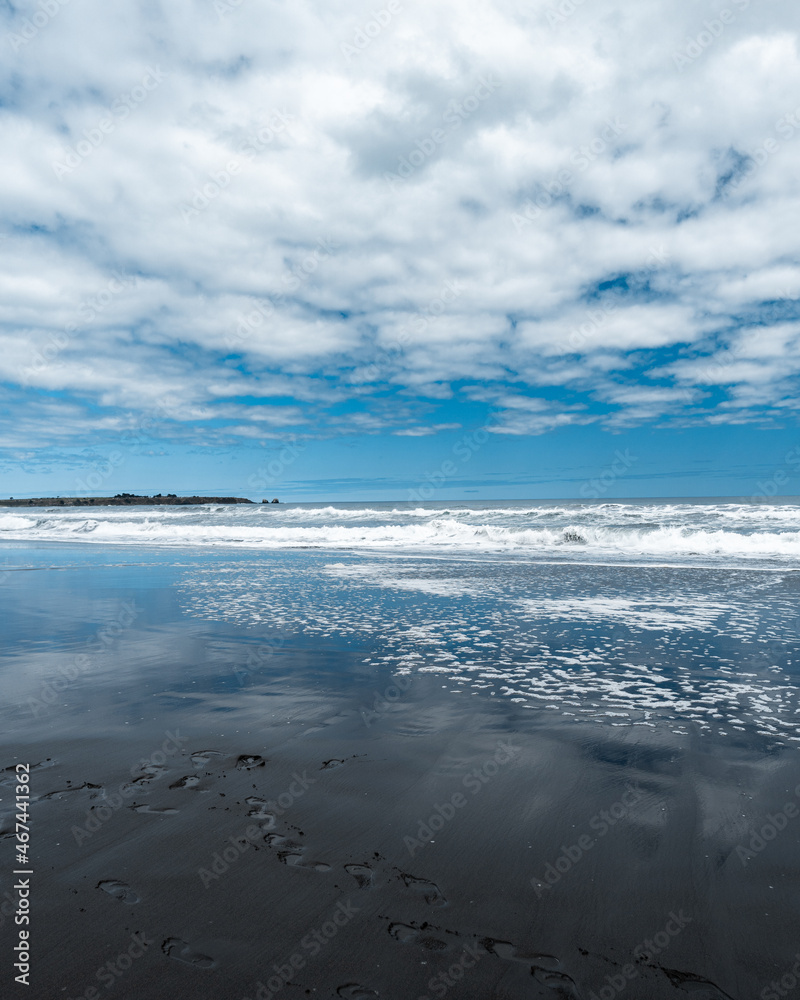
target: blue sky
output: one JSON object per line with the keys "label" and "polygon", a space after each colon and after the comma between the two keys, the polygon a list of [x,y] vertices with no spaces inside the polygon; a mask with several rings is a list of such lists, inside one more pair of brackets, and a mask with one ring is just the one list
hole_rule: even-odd
{"label": "blue sky", "polygon": [[430,485],[436,499],[588,496],[607,496],[800,494],[796,471],[800,314],[796,179],[800,173],[800,12],[793,5],[654,0],[646,5],[614,2],[278,2],[274,0],[122,0],[105,8],[6,1],[0,8],[0,122],[4,185],[0,186],[0,381],[0,493],[19,496],[130,491],[229,493],[303,500],[401,498]]}

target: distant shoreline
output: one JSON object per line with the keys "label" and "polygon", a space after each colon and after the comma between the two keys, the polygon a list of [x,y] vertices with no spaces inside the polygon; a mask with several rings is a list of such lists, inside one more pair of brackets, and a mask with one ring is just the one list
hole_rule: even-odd
{"label": "distant shoreline", "polygon": [[126,494],[122,494],[112,497],[62,497],[19,499],[0,499],[0,507],[59,506],[95,506],[162,505],[200,505],[223,504],[251,504],[255,502],[246,498],[232,497],[180,497],[172,494],[149,497]]}

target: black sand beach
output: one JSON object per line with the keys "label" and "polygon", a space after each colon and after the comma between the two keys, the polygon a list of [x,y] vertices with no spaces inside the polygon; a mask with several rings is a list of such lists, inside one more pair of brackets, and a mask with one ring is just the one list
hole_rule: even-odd
{"label": "black sand beach", "polygon": [[[31,952],[36,984],[27,989],[12,982],[10,954],[15,934],[11,905],[2,904],[3,996],[227,1000],[282,998],[602,998],[746,998],[779,996],[796,963],[800,766],[796,747],[759,733],[750,721],[723,734],[654,714],[652,726],[574,720],[554,706],[536,709],[482,692],[454,692],[438,673],[398,673],[375,640],[273,628],[267,596],[250,577],[266,621],[260,626],[221,620],[186,599],[186,580],[199,579],[210,563],[187,553],[65,548],[7,551],[4,582],[2,895],[14,898],[11,799],[16,764],[31,764]],[[308,572],[313,556],[280,557],[297,580]],[[767,659],[779,666],[797,649],[772,643]],[[319,611],[307,592],[308,620]],[[268,574],[271,556],[257,559]]]}

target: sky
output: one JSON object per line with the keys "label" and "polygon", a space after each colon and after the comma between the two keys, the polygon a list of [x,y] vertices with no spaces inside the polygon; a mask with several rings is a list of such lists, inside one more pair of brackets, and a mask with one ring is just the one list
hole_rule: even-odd
{"label": "sky", "polygon": [[646,0],[518,0],[318,0],[114,0],[0,0],[0,385],[0,496],[192,492],[291,500],[429,498],[611,497],[800,494],[798,374],[800,370],[800,108],[799,7],[788,0]]}

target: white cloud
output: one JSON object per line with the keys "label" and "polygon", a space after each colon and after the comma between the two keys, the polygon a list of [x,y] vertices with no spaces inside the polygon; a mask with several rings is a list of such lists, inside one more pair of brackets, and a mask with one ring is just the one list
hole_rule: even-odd
{"label": "white cloud", "polygon": [[[680,70],[677,58],[711,15],[687,0],[635,5],[595,0],[562,22],[547,16],[550,5],[410,0],[355,56],[342,51],[371,18],[370,9],[342,0],[327,5],[242,3],[219,14],[212,3],[178,0],[161,6],[121,0],[110,9],[68,4],[27,40],[9,39],[1,73],[0,139],[5,162],[0,201],[0,379],[23,388],[7,440],[42,444],[117,426],[122,411],[145,414],[168,395],[177,405],[163,433],[218,416],[220,434],[261,436],[265,422],[319,434],[387,430],[417,436],[444,425],[421,417],[460,380],[498,384],[492,404],[505,413],[504,433],[535,434],[556,426],[607,418],[575,407],[600,401],[626,423],[670,417],[732,421],[784,411],[798,366],[796,230],[800,129],[797,10],[736,4],[734,20]],[[543,385],[565,387],[565,398],[537,411],[524,390]],[[68,420],[43,420],[44,391],[71,399]],[[401,389],[408,408],[393,415],[370,387]],[[31,11],[4,9],[0,33],[20,34]],[[325,407],[349,399],[372,411],[330,418]],[[711,414],[703,386],[720,386],[728,403]],[[53,163],[73,164],[60,177]],[[262,319],[246,323],[260,303]],[[415,412],[413,394],[428,398]]]}

